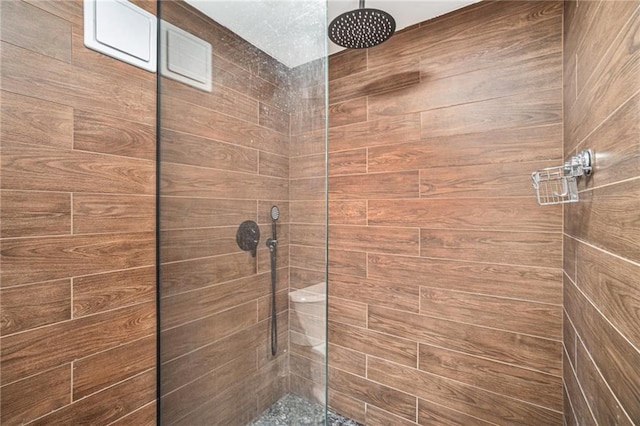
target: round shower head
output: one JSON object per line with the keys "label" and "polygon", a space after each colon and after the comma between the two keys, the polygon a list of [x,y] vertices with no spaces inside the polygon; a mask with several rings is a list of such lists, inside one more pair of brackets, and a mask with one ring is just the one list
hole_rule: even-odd
{"label": "round shower head", "polygon": [[388,13],[378,9],[364,8],[364,1],[361,1],[359,9],[343,13],[337,17],[330,23],[328,35],[331,41],[340,46],[353,49],[361,49],[375,46],[385,41],[395,33],[396,24],[394,18]]}
{"label": "round shower head", "polygon": [[278,207],[274,205],[275,206],[272,206],[270,213],[272,221],[274,221],[278,220],[280,212]]}

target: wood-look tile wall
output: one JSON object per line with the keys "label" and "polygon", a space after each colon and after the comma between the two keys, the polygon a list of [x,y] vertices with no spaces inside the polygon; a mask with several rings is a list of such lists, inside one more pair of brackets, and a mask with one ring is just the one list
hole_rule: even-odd
{"label": "wood-look tile wall", "polygon": [[566,424],[631,425],[640,421],[640,335],[638,331],[640,304],[640,224],[638,220],[640,205],[640,59],[640,1],[623,2],[565,2],[564,79],[564,155],[568,157],[583,149],[589,148],[595,151],[595,171],[592,177],[580,180],[580,202],[565,207],[564,240],[564,408]]}
{"label": "wood-look tile wall", "polygon": [[553,425],[562,424],[562,207],[538,207],[529,177],[532,170],[562,162],[562,2],[481,2],[399,33],[387,42],[367,51],[350,51],[331,56],[329,72],[329,404],[339,412],[371,425],[492,424]]}
{"label": "wood-look tile wall", "polygon": [[[290,246],[289,159],[290,106],[291,98],[289,69],[184,2],[163,2],[160,13],[163,19],[207,41],[212,44],[213,90],[208,93],[168,79],[161,80],[160,194],[161,308],[161,421],[165,425],[245,424],[289,390],[289,319],[288,302]],[[273,358],[270,346],[270,256],[264,241],[271,236],[270,208],[279,205],[277,270],[278,354]],[[256,258],[237,247],[236,236],[237,227],[245,220],[254,220],[260,225],[261,235]]]}
{"label": "wood-look tile wall", "polygon": [[[326,282],[327,203],[326,198],[326,108],[325,103],[326,81],[326,59],[320,59],[295,68],[291,70],[292,107],[291,120],[290,174],[290,291],[293,295],[290,304],[290,391],[322,404],[326,402],[326,321],[327,317],[326,298],[316,297],[327,292],[322,283]],[[294,303],[295,290],[307,289],[316,301],[309,303]]]}
{"label": "wood-look tile wall", "polygon": [[[2,35],[1,122],[0,261],[1,356],[0,421],[3,425],[26,424],[155,424],[156,355],[155,282],[155,75],[86,49],[83,44],[83,6],[81,0],[57,1],[12,0],[0,2]],[[136,1],[139,5],[155,14],[155,1]]]}

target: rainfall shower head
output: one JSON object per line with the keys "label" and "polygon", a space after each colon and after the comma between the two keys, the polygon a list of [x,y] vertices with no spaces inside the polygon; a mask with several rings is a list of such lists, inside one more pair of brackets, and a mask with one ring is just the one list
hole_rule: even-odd
{"label": "rainfall shower head", "polygon": [[331,41],[340,46],[352,49],[361,49],[375,46],[385,41],[394,34],[396,26],[395,19],[388,13],[378,9],[368,8],[364,8],[364,0],[360,0],[358,9],[343,13],[334,19],[329,25],[328,34]]}
{"label": "rainfall shower head", "polygon": [[274,205],[275,206],[272,206],[270,213],[272,221],[274,221],[278,220],[280,212],[278,207]]}

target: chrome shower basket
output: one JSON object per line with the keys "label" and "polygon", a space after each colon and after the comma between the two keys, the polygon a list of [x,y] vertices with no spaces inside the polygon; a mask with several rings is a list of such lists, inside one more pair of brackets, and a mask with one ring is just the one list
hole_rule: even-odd
{"label": "chrome shower basket", "polygon": [[590,150],[583,150],[578,155],[574,156],[562,166],[549,167],[541,169],[532,173],[533,186],[536,191],[537,201],[539,205],[549,205],[575,202],[579,201],[577,183],[577,177],[585,175],[589,176],[592,172],[593,152]]}

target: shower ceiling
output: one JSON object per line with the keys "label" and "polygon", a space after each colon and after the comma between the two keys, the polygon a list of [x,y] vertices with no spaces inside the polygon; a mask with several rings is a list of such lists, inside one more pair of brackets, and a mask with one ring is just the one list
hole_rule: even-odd
{"label": "shower ceiling", "polygon": [[[318,22],[318,9],[324,7],[325,0],[185,0],[185,1],[287,66],[294,67],[324,56],[324,46],[318,42],[318,32],[326,32],[327,23],[340,14],[358,7],[359,0],[328,0],[328,13],[327,22]],[[366,0],[366,7],[380,9],[389,13],[395,18],[398,30],[452,11],[476,2],[479,0]],[[329,42],[329,55],[343,49]]]}

